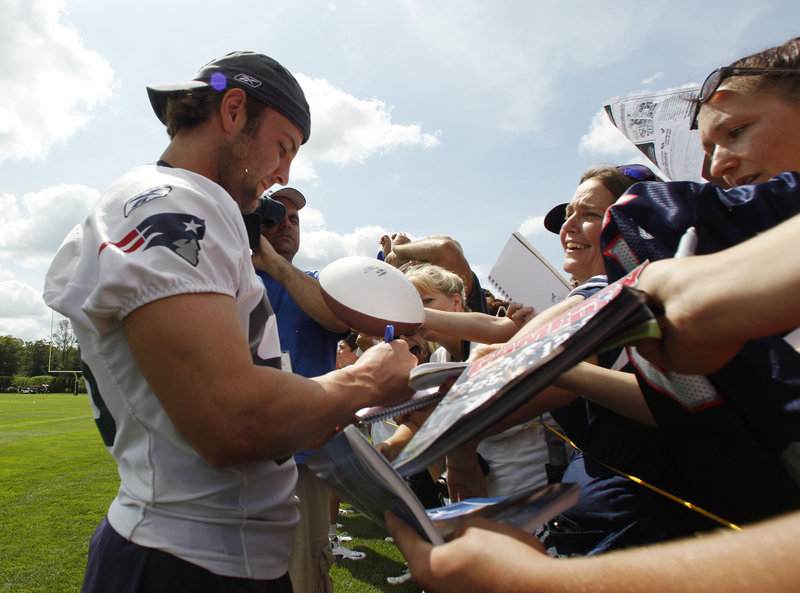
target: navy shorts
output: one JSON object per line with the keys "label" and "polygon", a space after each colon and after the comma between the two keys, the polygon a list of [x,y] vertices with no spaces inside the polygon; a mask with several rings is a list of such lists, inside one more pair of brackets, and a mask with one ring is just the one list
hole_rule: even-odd
{"label": "navy shorts", "polygon": [[104,517],[90,540],[89,556],[81,593],[294,593],[288,574],[273,580],[253,580],[216,575],[201,567],[159,550],[143,547],[127,540],[117,533]]}

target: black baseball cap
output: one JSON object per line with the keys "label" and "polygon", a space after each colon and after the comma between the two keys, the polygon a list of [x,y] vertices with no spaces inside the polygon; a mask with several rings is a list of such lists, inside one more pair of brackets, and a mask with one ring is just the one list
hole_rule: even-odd
{"label": "black baseball cap", "polygon": [[549,231],[556,234],[560,234],[561,228],[566,219],[566,214],[569,203],[564,203],[556,206],[551,209],[544,218],[544,227]]}
{"label": "black baseball cap", "polygon": [[166,124],[166,107],[168,95],[176,92],[211,86],[220,92],[233,87],[241,88],[249,95],[271,107],[289,119],[302,132],[303,144],[310,138],[310,110],[302,89],[292,74],[272,58],[259,53],[248,51],[236,51],[211,61],[200,69],[192,81],[157,85],[147,85],[147,91],[151,104],[160,121]]}

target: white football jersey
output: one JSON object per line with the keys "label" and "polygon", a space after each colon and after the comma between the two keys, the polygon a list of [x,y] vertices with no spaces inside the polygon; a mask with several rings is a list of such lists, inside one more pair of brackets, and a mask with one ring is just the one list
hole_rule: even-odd
{"label": "white football jersey", "polygon": [[253,462],[223,469],[214,468],[202,460],[178,432],[133,361],[122,326],[123,317],[139,307],[162,298],[187,293],[220,293],[234,297],[255,363],[280,367],[280,350],[276,321],[262,285],[254,271],[242,218],[234,199],[217,184],[189,171],[150,164],[128,172],[105,191],[87,219],[70,233],[58,250],[47,274],[44,295],[47,304],[72,320],[100,433],[118,463],[121,486],[108,512],[109,522],[118,533],[139,545],[160,549],[221,575],[271,580],[285,574],[294,526],[298,518],[295,493],[296,470],[293,460]]}

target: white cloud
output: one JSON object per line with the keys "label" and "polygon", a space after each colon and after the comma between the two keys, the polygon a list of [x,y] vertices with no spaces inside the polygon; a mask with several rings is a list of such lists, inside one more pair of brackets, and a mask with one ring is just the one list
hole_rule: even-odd
{"label": "white cloud", "polygon": [[49,310],[42,299],[41,292],[27,284],[13,280],[0,282],[0,319],[5,318],[17,318],[43,314]]}
{"label": "white cloud", "polygon": [[528,237],[548,232],[544,226],[544,216],[536,216],[525,219],[519,226],[518,230],[523,236]]}
{"label": "white cloud", "polygon": [[0,317],[0,336],[11,336],[22,340],[26,342],[31,342],[41,340],[49,340],[50,332],[50,315],[48,314],[36,317],[18,318],[4,318]]}
{"label": "white cloud", "polygon": [[300,214],[301,226],[301,231],[303,235],[307,232],[324,228],[325,224],[323,213],[319,210],[309,206],[305,206]]}
{"label": "white cloud", "polygon": [[0,143],[0,164],[7,159],[31,159],[43,157],[51,146],[68,138],[87,121],[93,108],[111,96],[113,73],[108,63],[96,53],[85,48],[76,30],[59,22],[64,10],[64,0],[0,0],[0,10],[3,16],[0,20],[0,53],[3,57],[3,66],[0,70]]}
{"label": "white cloud", "polygon": [[20,200],[9,194],[0,194],[0,259],[8,259],[23,267],[38,266],[46,264],[70,229],[83,219],[100,194],[95,190],[86,186],[61,184],[38,192],[25,194]]}
{"label": "white cloud", "polygon": [[42,299],[41,292],[28,284],[14,280],[0,281],[0,335],[10,335],[26,341],[34,341],[48,338],[50,330],[51,312]]}
{"label": "white cloud", "polygon": [[645,86],[649,86],[651,85],[658,80],[664,77],[662,72],[659,72],[642,81],[642,85]]}
{"label": "white cloud", "polygon": [[45,271],[60,243],[72,227],[85,217],[98,195],[97,191],[86,186],[61,184],[35,193],[28,193],[20,198],[8,193],[0,194],[0,262],[7,264],[0,267],[0,335],[12,335],[27,341],[46,339],[49,335],[51,312],[42,300],[41,289],[21,280],[22,276],[36,285],[45,275]]}
{"label": "white cloud", "polygon": [[348,233],[341,234],[322,228],[308,232],[303,232],[301,236],[301,247],[293,263],[301,269],[314,270],[321,270],[329,263],[339,258],[358,255],[362,256],[375,257],[380,249],[379,241],[381,236],[388,233],[384,227],[368,226],[366,227],[359,227]]}
{"label": "white cloud", "polygon": [[632,154],[639,153],[633,144],[612,124],[604,110],[600,109],[593,117],[588,130],[581,138],[579,142],[579,153],[585,155],[601,154],[610,157],[619,157]]}
{"label": "white cloud", "polygon": [[360,99],[335,87],[326,79],[313,79],[301,74],[295,74],[305,93],[311,110],[313,123],[311,138],[292,165],[294,178],[304,180],[316,178],[313,162],[327,162],[342,166],[351,163],[362,163],[372,155],[389,153],[400,147],[434,148],[440,144],[441,130],[432,133],[424,132],[421,125],[416,123],[400,124],[392,122],[392,109],[379,99]]}

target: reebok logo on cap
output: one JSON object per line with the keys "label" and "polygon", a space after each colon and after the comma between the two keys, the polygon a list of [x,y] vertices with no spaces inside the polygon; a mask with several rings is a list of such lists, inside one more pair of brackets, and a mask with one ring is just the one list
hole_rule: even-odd
{"label": "reebok logo on cap", "polygon": [[246,74],[238,74],[234,76],[234,79],[253,88],[257,88],[257,87],[261,86],[262,82],[255,78]]}

